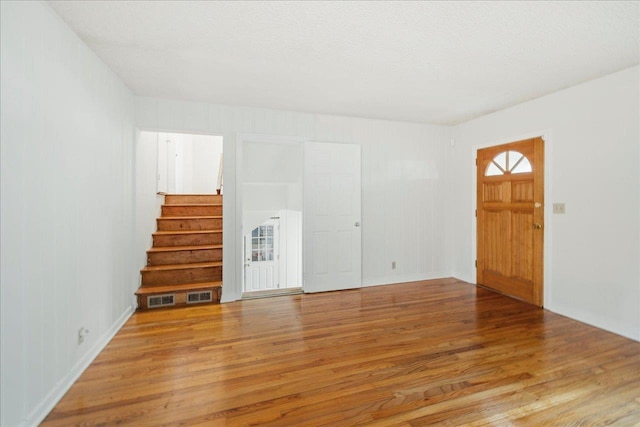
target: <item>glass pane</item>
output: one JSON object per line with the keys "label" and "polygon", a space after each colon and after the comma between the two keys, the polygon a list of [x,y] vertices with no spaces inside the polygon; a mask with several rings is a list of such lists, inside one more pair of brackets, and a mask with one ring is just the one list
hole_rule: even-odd
{"label": "glass pane", "polygon": [[258,261],[259,254],[258,251],[253,251],[252,254],[252,261]]}
{"label": "glass pane", "polygon": [[526,157],[523,156],[522,160],[512,169],[511,173],[515,174],[522,173],[528,173],[532,172],[532,167],[529,161]]}
{"label": "glass pane", "polygon": [[258,237],[259,230],[260,229],[256,228],[252,231],[252,237]]}
{"label": "glass pane", "polygon": [[507,157],[506,152],[502,152],[495,156],[493,160],[498,167],[502,169],[502,171],[506,171],[508,170],[507,165]]}
{"label": "glass pane", "polygon": [[273,236],[273,226],[267,226],[267,236]]}
{"label": "glass pane", "polygon": [[518,163],[520,159],[524,157],[521,153],[514,151],[509,151],[507,154],[507,170],[511,171],[514,167]]}
{"label": "glass pane", "polygon": [[502,175],[503,173],[496,165],[494,162],[490,162],[485,173],[485,176],[495,176]]}

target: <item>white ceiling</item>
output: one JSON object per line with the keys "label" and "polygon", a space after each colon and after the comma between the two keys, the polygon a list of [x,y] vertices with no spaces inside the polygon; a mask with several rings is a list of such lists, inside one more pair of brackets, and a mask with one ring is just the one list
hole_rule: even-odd
{"label": "white ceiling", "polygon": [[640,63],[640,1],[439,2],[363,1],[326,2],[304,1],[275,2],[243,1],[50,1],[51,6],[96,53],[137,95],[342,115],[443,124],[455,124]]}

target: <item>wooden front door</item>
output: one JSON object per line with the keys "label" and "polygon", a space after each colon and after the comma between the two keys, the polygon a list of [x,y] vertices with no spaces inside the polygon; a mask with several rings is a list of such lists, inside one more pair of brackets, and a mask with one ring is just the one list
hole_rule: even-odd
{"label": "wooden front door", "polygon": [[500,292],[539,306],[543,306],[543,243],[544,211],[544,147],[542,138],[535,138],[478,150],[477,157],[477,283]]}

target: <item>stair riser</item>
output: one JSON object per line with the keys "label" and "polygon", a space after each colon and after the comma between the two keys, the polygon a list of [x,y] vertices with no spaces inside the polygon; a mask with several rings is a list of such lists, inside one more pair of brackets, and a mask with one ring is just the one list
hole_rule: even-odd
{"label": "stair riser", "polygon": [[[219,304],[221,297],[221,287],[205,287],[201,290],[212,290],[213,302],[206,302],[191,304],[186,304],[187,298],[187,292],[180,291],[172,292],[162,292],[161,295],[168,294],[175,294],[175,305],[166,307],[157,307],[160,308],[174,308],[188,306],[194,306],[212,304]],[[151,296],[155,294],[149,294],[145,295],[137,295],[138,309],[140,310],[144,310],[148,309],[147,303],[148,301],[148,296]]]}
{"label": "stair riser", "polygon": [[184,269],[157,271],[142,271],[142,286],[159,286],[184,283],[196,283],[218,281],[222,281],[222,266],[217,266],[213,267],[204,267]]}
{"label": "stair riser", "polygon": [[223,197],[219,195],[165,195],[165,204],[222,204]]}
{"label": "stair riser", "polygon": [[153,243],[154,247],[179,246],[210,245],[222,244],[222,232],[217,233],[190,234],[178,235],[159,235],[153,236]]}
{"label": "stair riser", "polygon": [[184,206],[162,205],[162,216],[166,217],[179,216],[222,216],[222,205],[198,205]]}
{"label": "stair riser", "polygon": [[157,231],[170,231],[193,230],[217,230],[222,229],[222,218],[203,218],[205,219],[197,218],[179,219],[165,218],[157,218]]}
{"label": "stair riser", "polygon": [[201,262],[217,262],[222,261],[222,248],[217,249],[191,250],[186,250],[166,252],[152,252],[148,253],[148,265],[159,265],[182,264]]}

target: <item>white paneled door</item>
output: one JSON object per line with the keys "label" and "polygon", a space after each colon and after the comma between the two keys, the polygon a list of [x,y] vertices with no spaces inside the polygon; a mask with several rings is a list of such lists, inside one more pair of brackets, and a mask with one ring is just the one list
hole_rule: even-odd
{"label": "white paneled door", "polygon": [[245,243],[245,292],[252,292],[261,291],[279,288],[279,229],[280,227],[278,218],[272,218],[253,230]]}
{"label": "white paneled door", "polygon": [[305,146],[304,179],[304,235],[304,292],[320,292],[361,287],[361,153],[359,145],[347,144],[307,142]]}

